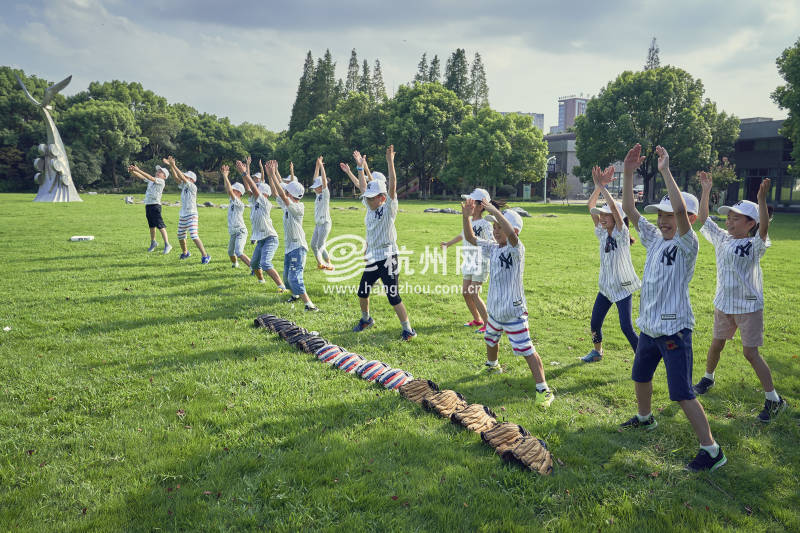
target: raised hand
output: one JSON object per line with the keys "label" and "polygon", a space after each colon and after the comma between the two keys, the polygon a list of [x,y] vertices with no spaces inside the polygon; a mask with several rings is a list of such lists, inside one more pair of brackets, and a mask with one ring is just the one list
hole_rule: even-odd
{"label": "raised hand", "polygon": [[293,176],[294,176],[294,167],[293,162],[290,161],[290,175]]}
{"label": "raised hand", "polygon": [[641,146],[638,142],[634,147],[630,149],[624,159],[624,167],[625,171],[634,172],[644,163],[645,157],[641,155]]}
{"label": "raised hand", "polygon": [[246,158],[245,162],[248,168],[250,167],[252,160],[252,159],[251,155],[248,154]]}
{"label": "raised hand", "polygon": [[698,179],[700,183],[701,187],[703,191],[710,191],[712,187],[712,175],[710,172],[700,171],[698,174]]}
{"label": "raised hand", "polygon": [[346,173],[350,173],[350,169],[349,165],[343,162],[340,162],[339,166],[342,171]]}
{"label": "raised hand", "polygon": [[317,159],[317,164],[320,165],[320,166],[324,164],[323,161],[323,157],[321,154]]}
{"label": "raised hand", "polygon": [[767,193],[770,188],[771,184],[771,180],[768,178],[766,178],[761,182],[757,196],[757,200],[761,203],[762,201],[766,201],[766,197]]}
{"label": "raised hand", "polygon": [[244,174],[245,174],[245,166],[243,162],[239,160],[236,160],[235,165],[236,168],[239,173]]}
{"label": "raised hand", "polygon": [[221,172],[224,178],[228,179],[230,169],[228,165],[222,165],[221,168]]}
{"label": "raised hand", "polygon": [[130,164],[128,167],[128,172],[132,173],[133,172],[139,169],[138,168],[136,165],[133,164]]}
{"label": "raised hand", "polygon": [[390,163],[394,161],[395,154],[394,147],[393,145],[389,145],[389,146],[386,151],[386,157],[387,163]]}
{"label": "raised hand", "polygon": [[[599,173],[599,182],[602,187],[606,187],[610,184],[617,179],[614,175],[615,169],[612,165],[606,168],[606,169]],[[599,172],[599,166],[598,169]]]}
{"label": "raised hand", "polygon": [[357,150],[353,151],[353,156],[357,165],[358,166],[362,166],[363,159],[361,153]]}
{"label": "raised hand", "polygon": [[475,202],[472,198],[467,198],[461,203],[462,209],[462,215],[468,216],[472,213],[474,209]]}
{"label": "raised hand", "polygon": [[594,183],[596,188],[602,187],[601,182],[601,170],[599,166],[595,165],[594,167],[593,165],[591,172],[593,180]]}
{"label": "raised hand", "polygon": [[168,157],[164,157],[163,159],[162,157],[162,161],[165,165],[169,165],[170,163],[169,159]]}
{"label": "raised hand", "polygon": [[664,172],[669,170],[669,155],[665,148],[659,145],[655,150],[658,157],[658,168],[659,172]]}

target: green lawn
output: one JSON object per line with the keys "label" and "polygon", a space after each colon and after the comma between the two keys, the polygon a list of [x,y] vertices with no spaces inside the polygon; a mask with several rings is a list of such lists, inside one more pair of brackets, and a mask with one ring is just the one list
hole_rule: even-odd
{"label": "green lawn", "polygon": [[[765,397],[736,340],[725,349],[714,388],[701,400],[729,463],[713,474],[689,474],[682,468],[697,452],[697,442],[680,408],[669,401],[663,366],[655,374],[654,410],[660,426],[652,433],[620,433],[616,426],[636,412],[630,369],[633,357],[612,310],[604,327],[606,358],[589,367],[576,360],[590,349],[589,318],[597,287],[597,245],[586,208],[519,204],[531,211],[521,236],[527,250],[525,274],[531,329],[557,399],[546,413],[533,406],[534,383],[524,362],[512,356],[506,339],[500,343],[505,375],[480,374],[486,351],[482,339],[461,325],[468,317],[460,295],[407,294],[403,297],[419,337],[409,344],[399,342],[400,325],[384,297],[373,298],[374,328],[358,335],[350,331],[360,315],[355,295],[324,295],[325,275],[309,261],[305,285],[322,312],[312,315],[283,303],[270,284],[259,286],[244,268],[229,268],[225,210],[200,209],[200,235],[214,259],[204,267],[193,244],[191,260],[180,261],[176,238],[178,207],[163,207],[174,250],[170,255],[149,254],[144,206],[124,204],[121,196],[84,196],[81,204],[35,204],[31,195],[1,195],[0,200],[0,328],[0,376],[0,530],[297,530],[301,529],[473,531],[546,530],[797,531],[800,527],[800,427],[794,407],[768,427],[755,420]],[[368,358],[377,358],[464,394],[470,402],[483,403],[547,441],[559,463],[550,477],[542,477],[503,463],[479,437],[423,410],[394,393],[332,369],[251,325],[254,318],[265,311],[284,316]],[[767,325],[764,351],[779,392],[795,405],[800,396],[798,332],[800,320],[800,217],[778,214],[770,233],[774,244],[763,259]],[[413,284],[460,284],[453,248],[448,251],[448,275],[420,273],[419,253],[460,232],[460,216],[422,213],[432,203],[402,202],[397,224],[400,244],[414,252],[409,263],[419,272],[400,279]],[[691,294],[696,317],[694,374],[701,375],[710,338],[715,275],[713,248],[703,237]],[[358,210],[333,209],[333,235],[364,234],[363,211],[356,202],[334,201],[333,207],[359,206]],[[639,243],[633,248],[634,264],[641,273],[645,252]],[[93,242],[67,242],[71,235],[95,235]],[[309,240],[313,222],[310,201],[305,222]],[[224,197],[200,194],[199,201],[225,202]],[[273,211],[277,229],[282,232],[279,212]],[[282,271],[282,245],[275,265]]]}

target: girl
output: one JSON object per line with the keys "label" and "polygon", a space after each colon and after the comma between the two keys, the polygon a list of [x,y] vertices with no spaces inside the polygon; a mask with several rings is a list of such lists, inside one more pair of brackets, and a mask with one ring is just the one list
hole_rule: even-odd
{"label": "girl", "polygon": [[228,209],[228,228],[230,237],[228,251],[233,268],[238,268],[238,263],[237,258],[240,259],[248,266],[250,265],[250,260],[244,253],[244,249],[247,237],[247,230],[243,218],[244,205],[241,198],[245,190],[241,183],[230,184],[229,179],[229,169],[228,165],[223,165],[221,171],[224,181],[225,188],[230,198],[230,203]]}
{"label": "girl", "polygon": [[766,202],[766,195],[770,185],[770,179],[763,179],[757,195],[758,204],[746,200],[740,201],[732,206],[723,206],[718,209],[719,214],[727,215],[726,225],[727,231],[721,229],[715,222],[708,218],[708,206],[713,177],[708,173],[700,172],[702,191],[698,220],[702,225],[700,233],[715,246],[717,270],[717,283],[714,307],[713,339],[708,351],[705,376],[694,386],[695,394],[705,394],[715,383],[714,371],[727,340],[733,339],[737,327],[740,331],[744,355],[753,368],[760,381],[766,396],[764,407],[758,416],[760,422],[768,423],[787,407],[786,401],[778,395],[774,387],[770,369],[757,348],[763,345],[763,309],[764,303],[760,260],[770,245],[768,234],[770,215]]}
{"label": "girl", "polygon": [[198,214],[196,201],[197,191],[195,172],[189,171],[183,173],[177,166],[173,156],[169,156],[162,161],[170,167],[173,176],[178,183],[181,190],[181,205],[177,235],[182,252],[179,259],[186,259],[192,255],[188,250],[186,239],[187,232],[201,253],[201,264],[206,264],[210,261],[210,257],[206,252],[198,233]]}
{"label": "girl", "polygon": [[[464,323],[465,327],[478,327],[476,333],[484,334],[488,316],[486,306],[481,297],[482,284],[487,280],[489,273],[489,257],[482,254],[479,249],[465,241],[462,250],[463,257],[462,272],[463,276],[462,289],[462,294],[466,304],[473,318],[472,322]],[[473,232],[477,238],[494,241],[492,223],[481,217],[484,210],[482,202],[484,199],[499,209],[504,207],[504,202],[491,201],[489,193],[484,189],[476,188],[470,195],[462,195],[462,199],[475,199],[472,217],[472,224]],[[463,232],[450,240],[440,243],[442,247],[446,248],[463,240]]]}
{"label": "girl", "polygon": [[[632,293],[640,288],[641,283],[633,267],[630,254],[630,245],[636,241],[629,236],[628,219],[621,216],[622,206],[614,201],[606,186],[614,180],[614,167],[608,167],[604,172],[596,165],[592,170],[595,189],[587,204],[589,208],[595,228],[595,234],[599,240],[601,265],[599,279],[599,289],[592,312],[590,323],[594,348],[581,360],[587,363],[598,362],[603,358],[602,337],[602,324],[612,304],[616,304],[621,328],[635,354],[638,343],[638,337],[633,328],[632,313]],[[607,202],[601,209],[596,207],[597,198],[601,193]]]}
{"label": "girl", "polygon": [[315,210],[315,227],[311,243],[311,248],[320,269],[329,270],[334,270],[326,246],[326,240],[331,231],[332,223],[329,206],[330,200],[330,192],[328,188],[328,182],[323,161],[323,156],[319,156],[316,163],[315,176],[311,188],[316,193]]}

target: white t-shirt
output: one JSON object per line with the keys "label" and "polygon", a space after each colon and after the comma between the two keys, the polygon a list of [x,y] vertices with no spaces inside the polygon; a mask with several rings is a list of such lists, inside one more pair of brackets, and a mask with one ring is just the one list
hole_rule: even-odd
{"label": "white t-shirt", "polygon": [[165,186],[165,181],[160,178],[155,178],[155,181],[148,181],[144,202],[146,205],[153,204],[161,204],[162,193]]}
{"label": "white t-shirt", "polygon": [[715,248],[717,271],[716,293],[713,306],[726,314],[741,314],[757,311],[764,308],[762,272],[760,265],[760,259],[771,245],[769,239],[765,241],[758,235],[736,240],[709,218],[699,231]]}
{"label": "white t-shirt", "polygon": [[[463,239],[461,252],[463,261],[462,266],[462,272],[465,274],[481,274],[488,271],[490,258],[488,254],[484,254],[479,246],[474,246],[465,239]],[[493,227],[492,223],[482,217],[471,222],[473,232],[478,240],[487,240],[494,243]],[[463,230],[461,236],[463,237]]]}
{"label": "white t-shirt", "polygon": [[296,249],[302,248],[308,250],[308,247],[302,225],[304,214],[304,204],[301,202],[291,202],[287,205],[279,196],[275,201],[284,211],[283,219],[284,229],[285,255]]}
{"label": "white t-shirt", "polygon": [[257,198],[251,197],[251,210],[250,214],[252,234],[251,239],[256,241],[264,239],[271,236],[277,237],[277,233],[273,225],[271,218],[271,202],[261,193]]}
{"label": "white t-shirt", "polygon": [[487,312],[494,319],[501,322],[514,320],[527,313],[526,299],[524,293],[523,280],[525,249],[520,240],[515,248],[509,243],[502,247],[496,242],[479,238],[476,245],[481,248],[482,253],[489,257],[490,282],[487,300]]}
{"label": "white t-shirt", "polygon": [[599,241],[600,264],[599,285],[599,292],[611,302],[616,302],[626,298],[642,286],[633,266],[630,253],[630,236],[628,228],[624,224],[620,230],[615,226],[610,236],[607,229],[598,224],[595,228],[595,234]]}
{"label": "white t-shirt", "polygon": [[330,210],[329,212],[330,194],[329,188],[325,187],[322,192],[316,195],[315,208],[315,224],[324,224],[331,221]]}
{"label": "white t-shirt", "polygon": [[365,259],[368,264],[384,261],[389,257],[398,253],[399,249],[397,245],[397,235],[394,223],[396,218],[399,206],[397,199],[392,200],[387,197],[387,201],[375,210],[370,209],[367,200],[363,197],[362,202],[367,209],[365,217],[366,233],[366,246]]}
{"label": "white t-shirt", "polygon": [[638,229],[641,241],[647,251],[640,298],[640,311],[637,325],[641,331],[651,337],[656,337],[674,334],[685,328],[694,329],[694,318],[690,302],[688,285],[693,276],[700,243],[695,232],[691,229],[682,236],[676,235],[673,239],[664,240],[659,229],[641,216]]}
{"label": "white t-shirt", "polygon": [[179,184],[179,188],[181,189],[181,208],[179,213],[179,217],[186,217],[192,215],[197,215],[198,213],[196,202],[197,190],[197,186],[190,181]]}
{"label": "white t-shirt", "polygon": [[228,223],[229,235],[234,235],[239,233],[244,230],[245,232],[247,231],[243,217],[244,207],[244,203],[239,199],[231,198],[228,209]]}

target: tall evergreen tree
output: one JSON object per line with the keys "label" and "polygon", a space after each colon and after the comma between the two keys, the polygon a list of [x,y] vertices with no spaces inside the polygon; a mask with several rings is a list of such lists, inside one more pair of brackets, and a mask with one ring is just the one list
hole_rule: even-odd
{"label": "tall evergreen tree", "polygon": [[330,51],[326,50],[324,57],[318,59],[312,80],[312,91],[311,108],[312,112],[309,121],[318,115],[329,111],[335,107],[336,101],[336,90],[335,67]]}
{"label": "tall evergreen tree", "polygon": [[345,83],[345,90],[347,94],[357,91],[360,79],[359,72],[359,65],[355,48],[351,52],[351,56],[349,62],[347,75]]}
{"label": "tall evergreen tree", "polygon": [[305,128],[312,117],[312,83],[314,76],[314,61],[310,49],[307,54],[303,68],[303,72],[300,78],[295,101],[293,105],[289,126],[289,133],[290,135]]}
{"label": "tall evergreen tree", "polygon": [[485,107],[489,107],[488,94],[488,89],[485,70],[480,54],[476,52],[471,66],[470,75],[470,103],[473,109],[473,114],[477,115],[479,110]]}
{"label": "tall evergreen tree", "polygon": [[428,82],[440,82],[441,75],[440,68],[440,61],[438,55],[434,55],[434,57],[430,64],[430,67],[428,77]]}
{"label": "tall evergreen tree", "polygon": [[648,53],[646,64],[644,66],[644,70],[649,70],[661,67],[660,66],[659,52],[660,50],[656,43],[656,37],[652,37],[651,44]]}
{"label": "tall evergreen tree", "polygon": [[427,54],[423,53],[420,61],[418,64],[418,70],[414,78],[414,82],[424,83],[430,81],[429,76],[428,64],[427,59]]}
{"label": "tall evergreen tree", "polygon": [[444,86],[448,89],[452,90],[463,102],[468,103],[470,102],[469,68],[464,49],[458,48],[448,59],[445,71],[445,79]]}
{"label": "tall evergreen tree", "polygon": [[368,96],[370,100],[374,100],[373,86],[371,78],[369,65],[366,59],[364,59],[362,67],[362,72],[358,90]]}
{"label": "tall evergreen tree", "polygon": [[372,81],[372,90],[374,97],[377,102],[382,103],[388,99],[385,86],[383,79],[381,65],[379,59],[376,59],[373,70]]}

